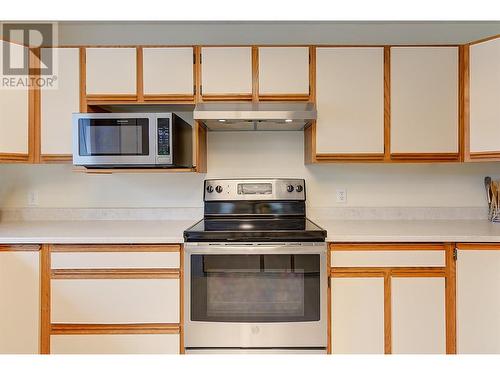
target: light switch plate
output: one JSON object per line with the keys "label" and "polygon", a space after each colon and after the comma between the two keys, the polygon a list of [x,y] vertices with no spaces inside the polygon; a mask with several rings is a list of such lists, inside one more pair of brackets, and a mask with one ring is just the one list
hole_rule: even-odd
{"label": "light switch plate", "polygon": [[34,190],[28,192],[28,196],[27,198],[28,202],[28,206],[35,207],[33,206],[38,206],[39,202],[38,195],[38,191]]}

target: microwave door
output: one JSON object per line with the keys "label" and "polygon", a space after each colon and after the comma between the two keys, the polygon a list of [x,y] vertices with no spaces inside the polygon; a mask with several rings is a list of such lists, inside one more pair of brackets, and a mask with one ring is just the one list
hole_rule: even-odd
{"label": "microwave door", "polygon": [[154,130],[154,125],[150,118],[127,118],[79,118],[76,131],[78,135],[77,145],[78,153],[75,164],[88,166],[107,165],[145,165],[154,164],[155,156]]}

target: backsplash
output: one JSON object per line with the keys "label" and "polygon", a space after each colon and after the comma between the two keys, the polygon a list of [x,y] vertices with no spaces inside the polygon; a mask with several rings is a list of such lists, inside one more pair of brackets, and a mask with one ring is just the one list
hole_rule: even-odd
{"label": "backsplash", "polygon": [[[137,174],[91,175],[73,172],[71,165],[0,165],[0,208],[28,207],[28,194],[33,191],[39,207],[76,208],[200,208],[202,204],[202,183],[205,178],[272,177],[292,177],[305,178],[307,187],[307,202],[309,209],[364,207],[475,207],[483,209],[487,206],[483,181],[484,176],[500,177],[500,163],[442,164],[337,164],[305,166],[303,159],[303,132],[211,132],[208,136],[208,174]],[[347,203],[336,203],[336,189],[346,189]]]}

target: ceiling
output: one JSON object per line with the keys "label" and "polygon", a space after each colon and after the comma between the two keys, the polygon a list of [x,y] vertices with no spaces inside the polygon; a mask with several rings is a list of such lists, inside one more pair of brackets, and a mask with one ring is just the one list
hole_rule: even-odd
{"label": "ceiling", "polygon": [[59,22],[59,44],[65,45],[170,44],[339,44],[343,45],[354,44],[370,45],[383,44],[461,44],[498,34],[500,34],[500,21],[166,21],[162,22],[104,21]]}

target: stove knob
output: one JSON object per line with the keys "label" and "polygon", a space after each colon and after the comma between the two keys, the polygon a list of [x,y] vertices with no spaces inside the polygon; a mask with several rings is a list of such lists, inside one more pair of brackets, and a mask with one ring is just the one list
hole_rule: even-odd
{"label": "stove knob", "polygon": [[296,189],[296,191],[300,193],[301,192],[303,191],[303,186],[301,185],[297,185],[295,189]]}
{"label": "stove knob", "polygon": [[215,189],[217,193],[221,193],[223,190],[223,189],[219,184]]}
{"label": "stove knob", "polygon": [[209,185],[206,189],[208,193],[212,193],[214,190],[213,186]]}
{"label": "stove knob", "polygon": [[293,193],[294,189],[293,185],[287,185],[287,191],[291,193],[292,191]]}

